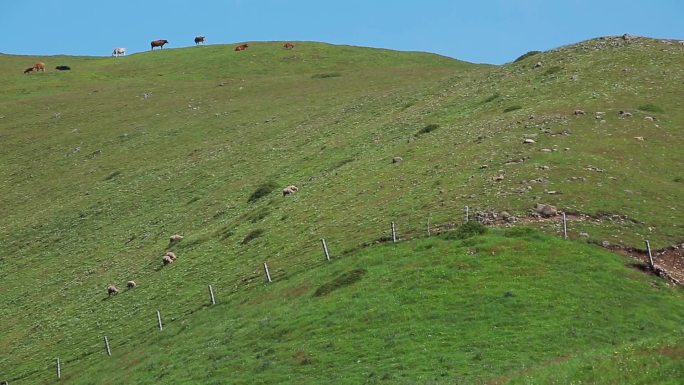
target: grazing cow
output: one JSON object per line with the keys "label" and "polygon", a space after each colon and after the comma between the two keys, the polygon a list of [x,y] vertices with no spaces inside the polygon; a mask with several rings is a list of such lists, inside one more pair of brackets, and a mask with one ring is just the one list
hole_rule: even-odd
{"label": "grazing cow", "polygon": [[118,289],[113,285],[109,285],[107,288],[108,295],[110,298],[113,294],[114,295],[118,294]]}
{"label": "grazing cow", "polygon": [[33,72],[34,68],[35,67],[28,67],[30,68],[26,68],[24,71],[24,75],[25,74]]}
{"label": "grazing cow", "polygon": [[164,39],[159,39],[161,40],[155,40],[151,42],[151,50],[155,49],[153,48],[156,47],[160,47],[160,49],[163,49],[163,46],[168,43],[168,41]]}
{"label": "grazing cow", "polygon": [[125,56],[126,50],[125,48],[115,48],[112,53],[112,56],[118,57],[119,56]]}
{"label": "grazing cow", "polygon": [[242,51],[246,50],[249,46],[248,44],[242,44],[235,47],[234,51]]}
{"label": "grazing cow", "polygon": [[293,43],[289,42],[288,42],[283,45],[284,48],[290,50],[288,49],[292,49],[296,46]]}
{"label": "grazing cow", "polygon": [[59,65],[61,66],[54,67],[58,70],[63,71],[67,70],[71,70],[72,69],[68,66],[64,65]]}
{"label": "grazing cow", "polygon": [[36,72],[40,71],[45,72],[45,63],[40,62],[33,65],[33,70]]}
{"label": "grazing cow", "polygon": [[196,36],[194,39],[195,44],[198,45],[201,43],[202,44],[204,44],[205,40],[205,36]]}

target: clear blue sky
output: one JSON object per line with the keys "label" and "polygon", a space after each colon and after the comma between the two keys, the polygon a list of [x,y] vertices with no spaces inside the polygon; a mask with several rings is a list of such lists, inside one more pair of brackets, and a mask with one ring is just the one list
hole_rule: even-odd
{"label": "clear blue sky", "polygon": [[167,48],[191,46],[195,35],[206,35],[208,44],[233,43],[243,41],[304,40],[414,51],[426,51],[473,62],[499,64],[507,62],[530,50],[545,50],[599,36],[629,34],[684,40],[684,0],[467,0],[374,0],[172,0],[158,1],[136,0],[0,0],[0,52],[14,54],[51,55],[58,54],[108,56],[115,47],[124,47],[131,53],[148,50],[150,40],[167,39],[170,43]]}

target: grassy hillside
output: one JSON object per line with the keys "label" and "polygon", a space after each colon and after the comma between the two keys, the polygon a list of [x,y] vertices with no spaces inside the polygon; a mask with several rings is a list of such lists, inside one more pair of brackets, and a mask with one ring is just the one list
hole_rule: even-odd
{"label": "grassy hillside", "polygon": [[[511,238],[502,233],[470,241],[431,240],[367,249],[358,247],[387,236],[390,221],[396,222],[401,237],[425,232],[427,221],[444,228],[461,221],[463,206],[527,216],[536,202],[552,203],[565,211],[590,214],[595,220],[571,223],[571,238],[585,231],[591,240],[640,247],[645,237],[660,248],[682,240],[683,130],[684,47],[657,40],[598,39],[540,54],[500,67],[469,64],[435,55],[305,43],[288,52],[277,43],[254,43],[246,52],[233,52],[229,46],[208,46],[143,53],[121,58],[0,56],[0,163],[0,246],[0,311],[3,315],[0,344],[0,375],[28,383],[51,383],[53,357],[64,357],[66,383],[117,383],[124,374],[133,384],[175,380],[182,383],[335,382],[438,382],[506,381],[525,369],[566,357],[562,372],[574,377],[578,365],[634,344],[681,345],[682,292],[624,266],[627,261],[580,243],[562,242],[534,233]],[[363,276],[351,287],[313,298],[317,287],[348,270]],[[174,232],[186,237],[172,248],[180,258],[175,264],[161,269],[161,258]],[[106,300],[105,287],[111,282],[122,288],[132,278],[140,287]],[[337,260],[329,265],[320,262],[319,238],[327,238]],[[205,308],[207,283],[215,285],[220,301],[216,307]],[[23,75],[22,70],[38,60],[47,63],[47,73]],[[154,333],[156,308],[171,324],[163,333]],[[268,261],[276,283],[264,285],[260,266]],[[113,358],[102,357],[102,335],[112,338]],[[280,189],[294,183],[301,191],[282,198]],[[72,66],[70,73],[53,70],[60,63]],[[431,342],[415,337],[426,334],[441,336]],[[631,112],[629,119],[617,116],[620,109]],[[468,313],[451,313],[462,306]]]}

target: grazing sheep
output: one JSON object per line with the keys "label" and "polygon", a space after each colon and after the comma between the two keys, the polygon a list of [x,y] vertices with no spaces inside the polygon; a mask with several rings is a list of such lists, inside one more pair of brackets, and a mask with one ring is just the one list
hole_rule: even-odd
{"label": "grazing sheep", "polygon": [[298,191],[298,187],[297,187],[294,185],[290,185],[283,189],[283,196],[293,194]]}
{"label": "grazing sheep", "polygon": [[179,234],[175,234],[170,237],[170,242],[173,243],[178,242],[183,239],[183,236]]}
{"label": "grazing sheep", "polygon": [[174,252],[170,251],[168,251],[165,253],[165,257],[166,256],[170,257],[172,261],[174,261],[178,258],[177,257]]}
{"label": "grazing sheep", "polygon": [[167,264],[173,263],[174,260],[169,256],[168,255],[164,255],[162,258],[162,261],[164,265],[169,265]]}
{"label": "grazing sheep", "polygon": [[127,282],[127,287],[128,289],[132,289],[136,287],[137,285],[135,281],[134,281],[131,280]]}
{"label": "grazing sheep", "polygon": [[108,295],[110,298],[113,294],[114,295],[118,294],[118,289],[113,285],[108,285],[107,290]]}

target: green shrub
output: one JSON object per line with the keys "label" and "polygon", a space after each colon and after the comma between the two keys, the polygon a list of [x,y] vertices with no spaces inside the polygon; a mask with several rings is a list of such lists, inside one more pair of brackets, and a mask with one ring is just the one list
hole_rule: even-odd
{"label": "green shrub", "polygon": [[264,231],[263,229],[255,229],[251,231],[243,238],[243,239],[241,243],[244,245],[257,238],[263,235]]}
{"label": "green shrub", "polygon": [[321,73],[312,75],[311,78],[316,79],[321,79],[328,78],[339,77],[342,75],[339,73],[336,72],[332,73]]}
{"label": "green shrub", "polygon": [[464,240],[478,235],[482,235],[487,232],[487,228],[479,222],[475,221],[469,221],[464,224],[460,226],[454,231],[445,233],[444,238],[450,240]]}
{"label": "green shrub", "polygon": [[514,106],[510,106],[504,109],[503,112],[505,113],[521,109],[523,107],[519,105],[512,105]]}
{"label": "green shrub", "polygon": [[495,93],[483,100],[480,104],[485,104],[495,100],[499,98],[500,96],[500,94],[499,93]]}
{"label": "green shrub", "polygon": [[348,286],[362,279],[367,272],[365,269],[356,269],[343,273],[335,278],[331,281],[319,287],[314,294],[315,297],[324,296],[335,290],[343,287]]}
{"label": "green shrub", "polygon": [[523,60],[527,58],[538,54],[542,52],[540,51],[530,51],[526,53],[514,60],[514,62],[518,62]]}
{"label": "green shrub", "polygon": [[268,182],[259,186],[250,196],[248,200],[248,204],[249,203],[256,201],[261,198],[269,194],[278,187],[277,186],[274,182]]}
{"label": "green shrub", "polygon": [[560,72],[562,69],[562,67],[558,66],[553,66],[549,68],[544,72],[544,75],[551,75]]}
{"label": "green shrub", "polygon": [[651,103],[648,104],[642,105],[638,107],[639,110],[644,111],[651,112],[662,113],[665,111],[660,107]]}
{"label": "green shrub", "polygon": [[437,124],[428,124],[417,132],[416,135],[417,136],[431,132],[439,128],[440,126]]}

